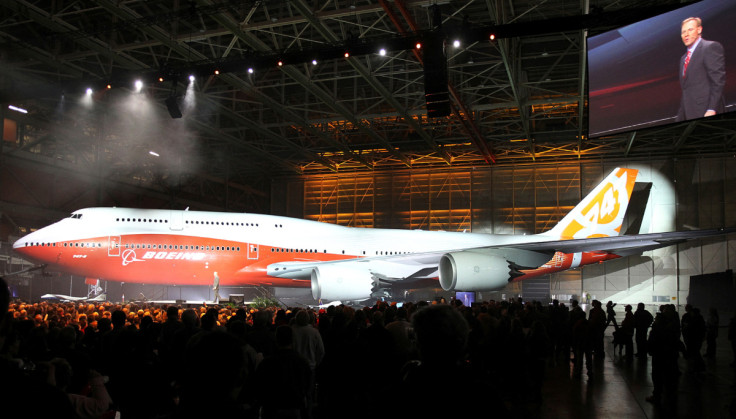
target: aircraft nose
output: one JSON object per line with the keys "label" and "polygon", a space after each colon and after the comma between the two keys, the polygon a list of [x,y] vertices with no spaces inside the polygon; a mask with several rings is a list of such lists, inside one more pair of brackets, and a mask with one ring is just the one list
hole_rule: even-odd
{"label": "aircraft nose", "polygon": [[13,248],[14,250],[22,252],[23,248],[27,247],[31,241],[27,240],[27,236],[24,237],[17,240],[13,243]]}
{"label": "aircraft nose", "polygon": [[38,232],[34,232],[20,238],[13,243],[13,249],[18,250],[22,252],[22,249],[35,244],[33,243],[39,242]]}

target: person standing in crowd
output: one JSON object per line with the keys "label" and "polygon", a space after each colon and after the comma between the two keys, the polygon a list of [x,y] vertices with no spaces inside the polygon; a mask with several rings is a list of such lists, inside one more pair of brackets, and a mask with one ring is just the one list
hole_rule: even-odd
{"label": "person standing in crowd", "polygon": [[678,382],[680,374],[677,361],[678,360],[680,343],[679,337],[680,333],[677,320],[677,313],[672,305],[663,305],[655,318],[649,337],[647,346],[649,353],[652,357],[652,366],[651,371],[654,387],[652,395],[647,397],[646,401],[658,405],[664,401],[671,405],[676,403]]}
{"label": "person standing in crowd", "polygon": [[570,331],[568,327],[569,310],[567,308],[564,303],[560,303],[556,298],[553,302],[551,314],[552,331],[554,348],[553,353],[553,358],[555,365],[561,358],[563,362],[569,362]]}
{"label": "person standing in crowd", "polygon": [[[581,319],[586,321],[586,313],[582,309],[579,304],[578,300],[571,300],[571,307],[568,318],[568,325],[567,329],[570,333],[569,344],[567,359],[571,360],[574,364],[576,362],[575,355],[575,345],[573,333],[575,326]],[[572,352],[572,358],[569,357]]]}
{"label": "person standing in crowd", "polygon": [[592,361],[594,349],[597,341],[597,330],[593,327],[591,322],[587,319],[584,311],[580,310],[571,317],[572,342],[574,355],[573,373],[577,376],[581,376],[584,361],[587,369],[587,376],[593,376],[593,368]]}
{"label": "person standing in crowd", "polygon": [[293,332],[293,350],[307,360],[310,371],[310,391],[307,398],[307,411],[311,413],[312,404],[314,400],[314,395],[316,379],[316,370],[324,357],[325,353],[324,345],[320,334],[313,324],[314,322],[310,320],[310,313],[306,310],[299,310],[294,317]]}
{"label": "person standing in crowd", "polygon": [[306,418],[310,416],[307,410],[307,398],[310,388],[310,370],[307,360],[293,350],[293,329],[289,326],[283,325],[276,328],[275,334],[277,349],[274,354],[267,357],[259,364],[256,370],[255,382],[259,384],[255,386],[257,404],[260,408],[261,418],[267,419],[274,418]]}
{"label": "person standing in crowd", "polygon": [[621,344],[625,347],[626,355],[626,359],[629,361],[633,360],[633,339],[635,327],[635,323],[634,316],[631,305],[625,305],[625,315],[624,319],[621,324],[619,331],[621,335]]}
{"label": "person standing in crowd", "polygon": [[700,313],[699,309],[687,303],[685,307],[686,313],[682,315],[681,325],[682,335],[686,349],[686,356],[690,365],[690,369],[696,372],[700,372],[704,371],[705,367],[704,361],[701,355],[701,349],[706,333],[706,328],[705,321]]}
{"label": "person standing in crowd", "polygon": [[614,310],[614,308],[617,304],[609,300],[606,306],[606,312],[607,316],[606,329],[610,324],[613,321],[614,329],[618,329],[618,324],[616,318],[616,314]]}
{"label": "person standing in crowd", "polygon": [[730,365],[732,366],[736,366],[736,314],[730,319],[728,329],[728,339],[730,342],[733,356],[733,360]]}
{"label": "person standing in crowd", "polygon": [[604,350],[604,338],[605,330],[607,326],[606,321],[606,314],[602,308],[602,303],[596,299],[592,301],[592,307],[589,312],[588,317],[589,324],[588,327],[588,332],[593,343],[593,353],[598,357],[603,357],[605,353]]}
{"label": "person standing in crowd", "polygon": [[719,317],[717,309],[714,307],[709,307],[709,313],[708,318],[706,324],[706,341],[707,345],[706,350],[706,358],[714,358],[716,351],[716,340],[718,336],[719,322]]}
{"label": "person standing in crowd", "polygon": [[648,353],[647,346],[647,336],[648,330],[654,319],[651,313],[645,309],[645,303],[641,302],[637,304],[637,309],[634,313],[634,321],[636,345],[637,351],[635,355],[640,358],[646,358]]}

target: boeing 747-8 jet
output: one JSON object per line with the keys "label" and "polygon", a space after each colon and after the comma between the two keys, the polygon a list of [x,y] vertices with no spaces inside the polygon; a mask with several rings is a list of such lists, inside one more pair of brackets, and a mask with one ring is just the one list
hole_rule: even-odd
{"label": "boeing 747-8 jet", "polygon": [[637,170],[617,168],[600,183],[552,229],[543,233],[523,236],[431,231],[355,228],[285,217],[259,214],[116,208],[87,208],[76,211],[69,217],[19,239],[13,246],[19,253],[51,269],[103,280],[155,284],[212,285],[216,277],[220,286],[259,285],[282,287],[310,287],[315,300],[358,300],[389,295],[392,291],[438,284],[446,291],[484,291],[500,289],[512,282],[635,254],[693,239],[734,232],[728,229],[625,235],[619,235],[637,174]]}

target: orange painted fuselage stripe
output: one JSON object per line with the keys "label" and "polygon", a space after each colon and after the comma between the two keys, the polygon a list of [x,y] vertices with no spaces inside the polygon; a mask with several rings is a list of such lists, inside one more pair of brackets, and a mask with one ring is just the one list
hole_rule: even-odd
{"label": "orange painted fuselage stripe", "polygon": [[224,286],[245,285],[266,285],[290,287],[310,287],[309,280],[295,280],[268,276],[266,272],[267,266],[274,263],[287,262],[329,261],[353,258],[350,256],[311,252],[297,249],[284,249],[239,242],[197,237],[143,234],[123,236],[120,247],[111,246],[108,237],[41,245],[24,248],[24,254],[37,261],[53,261],[51,268],[86,277],[92,273],[100,279],[135,283],[158,284],[202,285],[212,284],[215,271],[220,278],[220,284]]}

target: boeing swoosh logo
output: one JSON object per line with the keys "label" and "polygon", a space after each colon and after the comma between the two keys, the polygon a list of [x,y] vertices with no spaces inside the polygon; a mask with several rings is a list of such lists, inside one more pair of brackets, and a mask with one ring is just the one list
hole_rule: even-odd
{"label": "boeing swoosh logo", "polygon": [[142,261],[146,261],[145,260],[137,258],[135,251],[131,249],[126,249],[122,254],[122,265],[125,266],[132,262]]}

